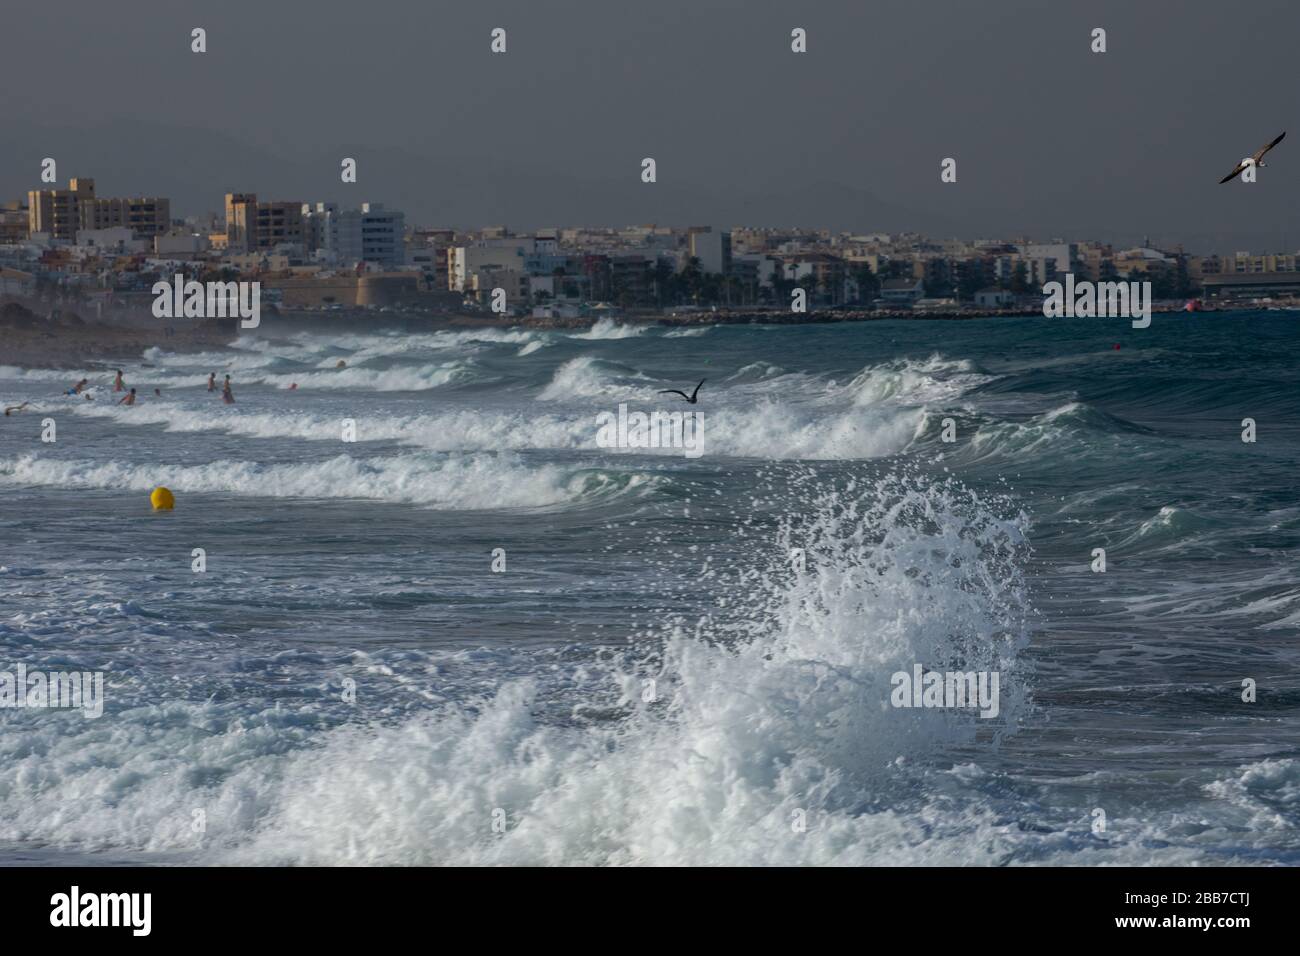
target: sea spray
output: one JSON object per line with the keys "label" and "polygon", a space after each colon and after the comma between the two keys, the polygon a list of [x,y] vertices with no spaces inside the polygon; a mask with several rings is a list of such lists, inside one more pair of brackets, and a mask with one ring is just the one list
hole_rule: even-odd
{"label": "sea spray", "polygon": [[[605,673],[604,703],[579,698],[569,720],[546,719],[536,679],[511,681],[473,705],[449,705],[437,716],[396,727],[336,731],[319,753],[300,755],[286,771],[275,814],[234,857],[329,862],[600,864],[887,863],[898,852],[921,858],[965,859],[955,833],[928,833],[889,805],[900,779],[948,761],[947,747],[989,740],[987,723],[1013,731],[1025,701],[1027,673],[1018,655],[1027,640],[1027,606],[1018,563],[1024,558],[1026,520],[1005,501],[983,499],[955,483],[889,476],[861,484],[819,485],[808,475],[791,488],[813,496],[809,514],[781,519],[766,540],[773,560],[698,575],[700,586],[733,589],[703,618],[667,620],[630,648],[591,665],[584,682]],[[888,709],[889,675],[901,662],[921,659],[1001,670],[1008,686],[999,721],[982,721],[974,715]],[[794,572],[784,562],[785,548],[796,539],[808,550],[806,571]],[[954,822],[954,831],[985,825],[976,818]]]}

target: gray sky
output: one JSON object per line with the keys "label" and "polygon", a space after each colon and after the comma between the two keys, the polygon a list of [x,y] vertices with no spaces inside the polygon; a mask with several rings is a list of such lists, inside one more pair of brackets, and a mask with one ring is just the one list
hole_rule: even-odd
{"label": "gray sky", "polygon": [[[61,186],[72,175],[93,176],[102,195],[169,195],[175,216],[220,209],[225,191],[254,191],[264,198],[388,202],[426,225],[706,224],[803,225],[862,231],[916,229],[938,235],[1066,237],[1185,245],[1195,251],[1300,249],[1300,131],[1295,49],[1300,18],[1297,0],[1089,0],[812,0],[800,3],[763,0],[313,0],[309,2],[158,0],[15,5],[4,16],[6,73],[13,79],[0,105],[0,198],[16,198],[39,185],[40,159],[56,157]],[[1217,183],[1233,166],[1283,130],[1291,131],[1253,185]],[[345,155],[359,162],[359,183],[342,185],[338,165]],[[190,29],[207,28],[209,53],[190,53]],[[507,29],[508,53],[489,52],[490,29]],[[940,160],[957,158],[958,183],[940,183]],[[1090,53],[1090,30],[1107,29],[1108,53]],[[657,159],[658,183],[640,183],[640,160]],[[790,30],[808,30],[808,53],[790,52]]]}

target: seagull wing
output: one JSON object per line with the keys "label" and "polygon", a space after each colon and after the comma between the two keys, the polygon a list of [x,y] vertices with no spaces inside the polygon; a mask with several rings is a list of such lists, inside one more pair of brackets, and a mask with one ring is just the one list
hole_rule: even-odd
{"label": "seagull wing", "polygon": [[701,382],[697,385],[689,399],[690,402],[694,403],[699,390],[706,380],[701,380]]}
{"label": "seagull wing", "polygon": [[690,400],[689,396],[688,396],[683,392],[679,390],[659,390],[659,394],[673,394],[680,395],[683,399]]}
{"label": "seagull wing", "polygon": [[1285,136],[1285,131],[1275,139],[1257,152],[1254,156],[1256,163],[1258,163],[1266,153],[1279,143]]}
{"label": "seagull wing", "polygon": [[1220,184],[1226,183],[1233,179],[1247,168],[1248,164],[1244,162],[1239,164],[1234,170],[1222,179],[1220,180]]}

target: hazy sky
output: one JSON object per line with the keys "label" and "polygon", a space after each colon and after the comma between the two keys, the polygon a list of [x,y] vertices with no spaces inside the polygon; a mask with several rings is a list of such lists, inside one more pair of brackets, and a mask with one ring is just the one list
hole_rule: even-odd
{"label": "hazy sky", "polygon": [[[17,198],[39,185],[40,159],[56,157],[61,186],[73,175],[93,176],[102,195],[169,195],[175,216],[220,209],[226,191],[251,191],[272,199],[387,202],[406,211],[409,222],[431,225],[700,224],[803,225],[862,231],[913,229],[967,237],[1020,234],[1184,244],[1196,251],[1300,248],[1300,125],[1297,121],[1298,0],[1093,0],[807,0],[522,0],[275,0],[64,0],[58,4],[14,3],[3,14],[7,88],[0,106],[0,198]],[[1283,130],[1291,131],[1253,185],[1217,183],[1233,166]],[[338,165],[345,155],[359,160],[358,184],[342,185]],[[208,30],[208,53],[190,52],[190,29]],[[507,29],[508,53],[490,53],[490,30]],[[640,183],[640,160],[657,159],[658,183]],[[957,159],[958,183],[940,183],[940,160]],[[1090,31],[1107,29],[1108,53],[1090,53]],[[808,30],[808,53],[791,53],[790,30]]]}

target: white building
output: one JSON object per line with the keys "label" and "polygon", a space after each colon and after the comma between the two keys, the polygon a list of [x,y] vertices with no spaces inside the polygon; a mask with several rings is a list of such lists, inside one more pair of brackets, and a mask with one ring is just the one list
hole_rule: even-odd
{"label": "white building", "polygon": [[731,249],[731,238],[728,232],[715,231],[710,226],[702,230],[693,230],[689,236],[689,256],[699,260],[700,269],[706,274],[726,274],[730,271]]}
{"label": "white building", "polygon": [[746,254],[731,257],[731,273],[745,281],[754,281],[758,286],[771,287],[773,280],[780,275],[781,265],[780,260],[774,257],[758,254]]}
{"label": "white building", "polygon": [[1017,247],[1027,267],[1027,280],[1030,285],[1041,285],[1071,272],[1077,272],[1078,256],[1077,243],[1024,243]]}
{"label": "white building", "polygon": [[304,235],[308,248],[324,253],[324,257],[338,264],[348,266],[361,262],[374,264],[386,268],[396,268],[405,264],[405,223],[404,212],[386,209],[382,203],[363,203],[359,209],[340,210],[336,203],[317,202],[303,205]]}
{"label": "white building", "polygon": [[[524,274],[525,249],[515,237],[497,240],[488,240],[468,246],[457,246],[449,249],[448,268],[448,281],[451,290],[464,292],[475,288],[474,277],[485,272],[509,271]],[[492,287],[480,283],[478,287]]]}
{"label": "white building", "polygon": [[535,255],[544,256],[550,256],[559,254],[558,238],[554,229],[538,230],[533,239],[533,251]]}
{"label": "white building", "polygon": [[84,229],[77,232],[76,246],[101,252],[130,253],[147,251],[152,244],[149,240],[135,240],[131,229],[124,226],[99,229]]}
{"label": "white building", "polygon": [[154,236],[154,253],[160,255],[194,255],[206,251],[210,246],[210,242],[207,236],[187,230],[174,229],[165,234]]}
{"label": "white building", "polygon": [[1003,290],[997,287],[986,287],[976,292],[974,296],[975,305],[980,308],[1005,308],[1013,305],[1015,301],[1015,295],[1008,291]]}
{"label": "white building", "polygon": [[388,267],[398,267],[405,263],[405,221],[403,212],[387,209],[380,203],[364,203],[359,210],[348,210],[343,213],[340,221],[339,240],[344,259],[368,262]]}

